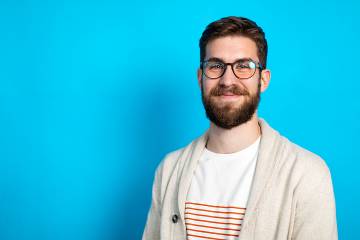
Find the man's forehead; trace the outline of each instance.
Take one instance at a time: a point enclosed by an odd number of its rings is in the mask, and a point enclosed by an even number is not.
[[[247,37],[239,36],[225,36],[227,37],[222,37],[212,40],[207,44],[206,49],[206,54],[205,59],[216,57],[215,58],[223,59],[227,61],[233,61],[240,58],[250,58],[258,61],[257,52],[257,47],[255,42],[251,39]]]

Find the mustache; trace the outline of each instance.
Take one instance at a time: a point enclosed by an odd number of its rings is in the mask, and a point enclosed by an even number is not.
[[[246,89],[238,87],[239,86],[234,85],[227,87],[223,87],[225,86],[218,85],[210,91],[210,95],[213,96],[220,96],[225,94],[242,95],[249,95],[249,93]]]

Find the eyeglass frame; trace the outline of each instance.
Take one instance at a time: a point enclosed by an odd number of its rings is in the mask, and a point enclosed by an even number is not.
[[[227,69],[227,66],[230,65],[231,67],[231,69],[235,77],[239,79],[248,79],[252,77],[253,77],[256,72],[256,69],[259,69],[261,74],[261,71],[264,69],[261,63],[250,58],[244,58],[238,59],[232,63],[227,63],[222,60],[218,58],[208,58],[210,59],[206,60],[200,62],[200,66],[202,70],[202,74],[204,77],[204,75],[208,78],[213,80],[214,79],[218,79],[222,77],[225,73]],[[250,61],[254,63],[255,65],[255,70],[251,76],[246,78],[239,78],[236,74],[234,70],[234,65],[239,62],[245,60]],[[222,74],[218,77],[214,78],[208,77],[205,73],[204,69],[204,65],[210,61],[216,61],[221,63],[225,65],[226,66],[224,69]]]

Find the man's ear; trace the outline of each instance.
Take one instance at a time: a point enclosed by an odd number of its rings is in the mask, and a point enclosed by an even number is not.
[[[201,89],[202,83],[202,69],[200,68],[198,68],[197,73],[198,84]]]
[[[270,82],[271,74],[270,70],[269,69],[265,69],[261,71],[261,79],[260,77],[261,89],[260,87],[261,92],[264,92],[268,87]]]

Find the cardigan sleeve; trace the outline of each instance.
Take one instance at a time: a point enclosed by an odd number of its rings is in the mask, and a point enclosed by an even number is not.
[[[293,234],[291,239],[296,240],[337,240],[338,236],[336,218],[336,211],[334,193],[330,172],[327,167],[323,171],[322,177],[318,178],[309,178],[302,183],[302,191],[298,196],[296,204],[296,210],[294,224]]]
[[[152,188],[152,199],[150,208],[148,212],[147,219],[145,227],[142,238],[142,240],[149,240],[160,239],[160,231],[161,209],[161,183],[162,167],[162,163],[161,163],[156,170]]]

